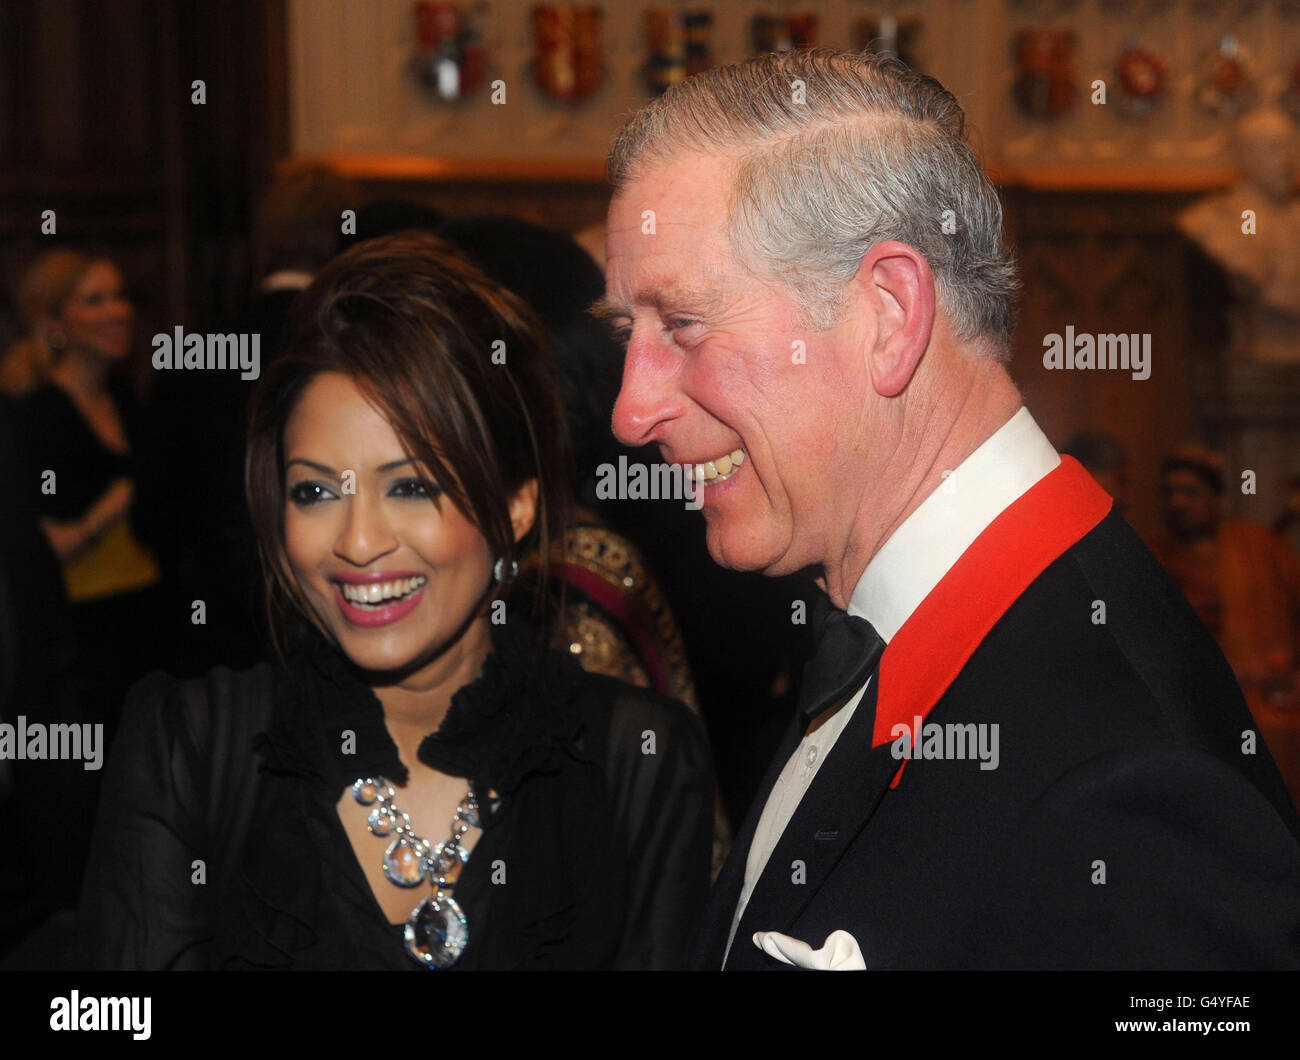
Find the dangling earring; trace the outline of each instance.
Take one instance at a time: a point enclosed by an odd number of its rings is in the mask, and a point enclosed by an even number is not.
[[[493,569],[493,576],[494,582],[500,584],[503,582],[504,565],[504,558],[498,558],[495,563]],[[507,583],[513,581],[518,574],[519,568],[517,561],[511,560],[509,573],[504,580]]]

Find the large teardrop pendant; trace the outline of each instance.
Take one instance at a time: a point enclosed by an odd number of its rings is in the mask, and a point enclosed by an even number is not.
[[[408,952],[425,966],[434,970],[448,968],[455,964],[464,950],[468,939],[467,920],[457,902],[446,893],[438,893],[425,898],[412,912],[406,923],[404,935]]]

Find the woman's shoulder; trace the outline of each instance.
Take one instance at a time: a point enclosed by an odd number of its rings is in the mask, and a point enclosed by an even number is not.
[[[69,403],[60,388],[48,382],[41,382],[26,390],[8,395],[9,410],[20,430],[56,426],[58,421],[66,419]]]
[[[698,900],[702,901],[707,889],[714,816],[714,772],[708,738],[700,717],[680,702],[649,689],[631,686],[605,675],[593,673],[584,678],[581,698],[586,724],[582,739],[584,756],[602,772],[607,810],[624,836],[627,851],[635,864],[675,865],[682,870],[681,880],[667,886],[692,888],[691,876],[699,886]],[[641,888],[658,886],[642,879]]]
[[[152,671],[134,684],[128,692],[128,699],[151,702],[171,696],[179,697],[196,710],[219,705],[235,697],[245,700],[250,697],[269,696],[276,669],[270,662],[262,661],[251,666],[235,669],[223,665],[215,666],[202,675],[185,677],[161,670]]]
[[[654,722],[676,727],[699,728],[699,717],[680,701],[648,688],[630,684],[625,681],[605,673],[583,670],[579,680],[580,694],[579,699],[585,714],[608,715],[620,723],[633,725]]]
[[[63,418],[76,413],[76,408],[71,399],[61,387],[52,381],[45,380],[11,398],[12,404],[19,415],[32,418],[53,416]]]
[[[587,732],[595,745],[591,749],[614,767],[641,767],[671,762],[677,766],[692,770],[708,770],[710,758],[707,735],[700,718],[684,704],[650,689],[634,686],[604,674],[583,671],[578,702]]]
[[[17,436],[29,460],[39,456],[41,462],[47,461],[50,454],[67,457],[73,455],[82,456],[87,428],[73,401],[61,387],[51,381],[44,381],[12,400],[12,408]]]
[[[179,677],[161,670],[152,672],[134,684],[126,694],[122,724],[122,735],[150,733],[171,737],[198,748],[253,735],[265,728],[274,703],[274,666],[264,661],[240,671],[219,665],[201,676]]]
[[[145,814],[184,835],[207,836],[220,845],[237,834],[234,823],[244,820],[259,789],[260,758],[256,751],[256,736],[264,729],[272,700],[272,667],[264,663],[246,670],[214,669],[200,677],[180,678],[161,671],[152,672],[130,688],[107,765],[103,798],[113,814]]]

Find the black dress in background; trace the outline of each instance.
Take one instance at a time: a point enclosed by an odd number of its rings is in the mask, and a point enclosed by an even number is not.
[[[142,413],[126,380],[115,375],[108,384],[130,447],[126,456],[106,447],[64,390],[49,382],[16,400],[13,411],[21,486],[40,517],[65,522],[81,519],[118,478],[136,479],[140,455],[136,447],[145,434]],[[72,647],[71,672],[85,687],[95,721],[104,722],[111,736],[127,688],[150,670],[166,663],[173,629],[189,615],[164,613],[162,592],[156,584],[82,601],[71,601],[66,609],[67,635]],[[140,490],[127,517],[135,537],[139,538]],[[45,471],[54,471],[56,490],[49,494],[41,488]]]
[[[238,673],[220,667],[205,678],[181,682],[156,673],[133,691],[106,777],[80,912],[72,967],[98,969],[420,969],[377,903],[339,819],[335,803],[357,777],[379,775],[399,783],[407,777],[384,723],[381,705],[340,654],[323,643],[282,670],[266,663]],[[540,649],[526,625],[493,627],[494,646],[479,678],[456,693],[443,725],[420,745],[420,761],[453,775],[470,777],[479,796],[484,827],[454,893],[469,923],[469,941],[456,969],[666,968],[684,966],[709,885],[713,783],[706,738],[696,717],[678,703],[582,670],[561,653]],[[437,843],[448,823],[416,821],[416,832]],[[355,732],[355,755],[341,752],[344,730]],[[427,884],[410,890],[412,908],[433,889]],[[206,885],[192,883],[199,860],[205,864]],[[490,788],[503,796],[494,811],[483,794]],[[386,841],[375,838],[376,859]]]
[[[0,760],[0,864],[12,870],[0,874],[0,968],[59,967],[70,924],[49,918],[76,905],[101,773],[85,769],[82,761]],[[20,719],[39,724],[83,724],[95,720],[88,706],[90,691],[71,671],[72,651],[68,614],[59,564],[40,530],[37,503],[18,457],[13,410],[8,400],[0,396],[0,497],[6,498],[0,523],[0,722],[17,726]],[[57,822],[57,871],[47,872],[32,868],[51,864],[51,821]],[[6,960],[26,939],[32,944],[10,964]]]
[[[33,476],[30,487],[39,498],[40,514],[64,523],[82,516],[118,477],[135,477],[135,455],[121,455],[104,446],[63,388],[47,382],[16,401],[17,435],[26,473]],[[128,384],[121,377],[113,376],[107,386],[131,444],[137,442],[141,424],[141,413]],[[51,494],[40,492],[40,473],[47,468],[57,473],[57,490]]]

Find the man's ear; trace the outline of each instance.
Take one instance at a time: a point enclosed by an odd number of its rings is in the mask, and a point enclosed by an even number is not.
[[[935,280],[926,259],[911,246],[897,241],[885,241],[875,245],[862,259],[858,276],[859,282],[865,282],[876,324],[876,340],[870,353],[872,387],[883,397],[895,397],[907,387],[929,345],[935,321],[936,307]]]
[[[537,479],[533,478],[525,481],[510,499],[509,509],[515,541],[521,540],[531,529],[536,519],[539,489]]]

